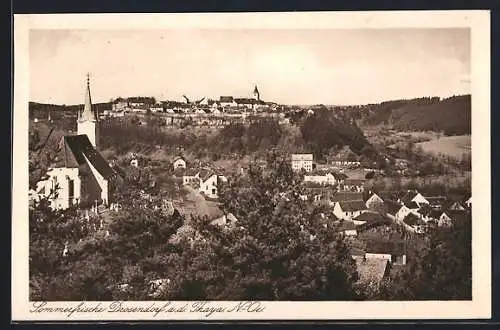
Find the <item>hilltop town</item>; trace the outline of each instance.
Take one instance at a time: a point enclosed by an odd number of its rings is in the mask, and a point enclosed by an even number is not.
[[[470,243],[469,229],[472,211],[470,143],[458,154],[425,150],[426,143],[456,138],[439,130],[402,130],[389,124],[371,123],[354,111],[330,109],[321,105],[305,107],[289,106],[262,100],[257,85],[252,89],[250,97],[223,96],[193,100],[184,95],[185,102],[158,101],[148,97],[117,98],[105,108],[92,104],[90,83],[87,79],[83,106],[59,108],[37,106],[30,114],[30,223],[34,228],[32,244],[41,249],[34,257],[46,250],[63,280],[73,272],[67,262],[85,270],[79,281],[72,276],[71,288],[54,290],[41,284],[48,275],[41,259],[32,266],[36,276],[32,283],[32,296],[65,300],[70,298],[131,299],[300,299],[324,295],[329,299],[433,299],[423,287],[447,283],[446,273],[470,270],[469,261],[457,260]],[[423,271],[423,278],[408,280],[406,276],[430,260],[429,253],[458,262],[455,269],[441,270],[446,274],[437,279]],[[453,299],[470,294],[470,285],[460,281],[452,293],[440,298]],[[324,287],[320,282],[327,276],[342,278],[345,291]],[[93,264],[117,263],[115,271],[107,274],[88,268]],[[449,100],[426,98],[415,101],[427,105],[449,104]],[[294,285],[284,276],[295,270],[299,277]],[[46,223],[52,222],[56,234],[46,236]],[[326,257],[337,262],[327,267],[320,262]],[[448,247],[432,251],[435,244]],[[372,119],[374,107],[366,107]],[[457,232],[465,242],[456,242]],[[46,242],[49,238],[54,240],[48,249]],[[453,243],[463,245],[455,252]],[[234,287],[226,292],[225,283]],[[295,254],[304,248],[304,256]]]

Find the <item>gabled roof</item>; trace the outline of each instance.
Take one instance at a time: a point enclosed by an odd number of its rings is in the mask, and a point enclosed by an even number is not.
[[[418,204],[415,202],[410,202],[412,201],[404,203],[405,206],[410,209],[414,210],[419,208]]]
[[[86,135],[74,135],[72,136],[64,136],[62,140],[64,144],[64,162],[66,167],[78,167],[86,163],[85,157],[89,162],[106,180],[112,177],[115,173],[108,163],[99,152],[95,149]]]
[[[366,180],[364,179],[359,179],[347,178],[344,180],[344,184],[349,185],[362,185],[364,184]]]
[[[388,200],[383,203],[386,205],[388,214],[394,215],[404,206],[397,202]]]
[[[385,218],[385,217],[378,213],[374,212],[364,212],[354,218],[353,220],[358,221],[373,222],[374,222],[386,219]]]
[[[402,198],[401,196],[401,200],[404,204],[405,203],[411,202],[414,197],[419,193],[413,190],[409,190]]]
[[[234,101],[232,100],[234,100],[232,96],[220,96],[220,102],[230,103]]]
[[[177,162],[176,161],[181,159],[185,161],[187,160],[182,156],[178,156],[174,158],[173,162]]]
[[[377,192],[377,195],[383,199],[384,201],[388,200],[389,201],[394,201],[398,200],[401,196],[398,193],[389,191],[379,191],[381,192]]]
[[[257,100],[249,98],[235,98],[234,101],[238,104],[256,104],[257,102]]]
[[[331,198],[331,202],[344,201],[363,200],[363,195],[362,193],[354,192],[336,192]]]
[[[405,254],[405,243],[402,242],[384,241],[371,240],[366,242],[366,250],[365,248],[366,253],[385,254],[397,255],[401,255]]]
[[[432,205],[441,204],[445,202],[446,201],[446,197],[442,196],[428,196],[430,197],[425,196],[425,199]]]
[[[457,210],[448,210],[444,212],[442,213],[444,213],[454,221],[459,221],[468,219],[470,216],[468,212],[467,211]]]
[[[339,201],[340,206],[343,212],[351,212],[355,211],[366,210],[367,208],[364,201],[362,200],[353,200],[349,201]]]
[[[191,168],[187,169],[186,168],[183,172],[183,176],[195,176],[198,172],[199,174],[199,170]]]
[[[199,176],[202,181],[205,181],[211,177],[216,174],[214,171],[206,169],[202,169],[200,172]]]
[[[291,157],[292,161],[313,161],[313,154],[311,153],[307,154],[292,154]]]

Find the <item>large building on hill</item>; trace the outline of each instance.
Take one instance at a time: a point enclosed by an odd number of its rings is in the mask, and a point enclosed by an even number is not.
[[[106,205],[112,201],[112,196],[117,176],[115,172],[108,163],[98,151],[99,135],[99,119],[96,111],[92,107],[89,78],[87,81],[85,93],[85,102],[83,110],[78,112],[77,129],[77,135],[71,135],[63,136],[59,144],[59,153],[53,166],[49,168],[45,176],[37,184],[35,198],[47,197],[53,209],[66,209],[73,206],[86,206],[102,204]]]

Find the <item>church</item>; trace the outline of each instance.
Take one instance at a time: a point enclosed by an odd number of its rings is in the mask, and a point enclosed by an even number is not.
[[[66,209],[73,206],[78,206],[83,208],[111,203],[117,177],[115,172],[99,152],[99,115],[92,107],[89,79],[87,75],[87,81],[85,93],[85,100],[83,111],[78,111],[77,128],[77,135],[71,135],[63,136],[59,144],[57,163],[47,171],[46,175],[37,183],[36,196],[49,198],[51,209]]]

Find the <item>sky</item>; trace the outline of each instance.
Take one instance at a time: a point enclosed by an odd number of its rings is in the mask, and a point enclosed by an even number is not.
[[[364,104],[396,99],[429,96],[445,97],[470,93],[470,29],[464,29],[335,29],[255,29],[233,30],[184,29],[155,30],[30,30],[30,101],[57,104],[83,104],[86,73],[90,74],[93,103],[106,102],[118,97],[153,96],[159,100],[182,100],[183,93],[191,99],[210,98],[217,99],[221,96],[250,97],[256,84],[263,100],[286,104]]]

